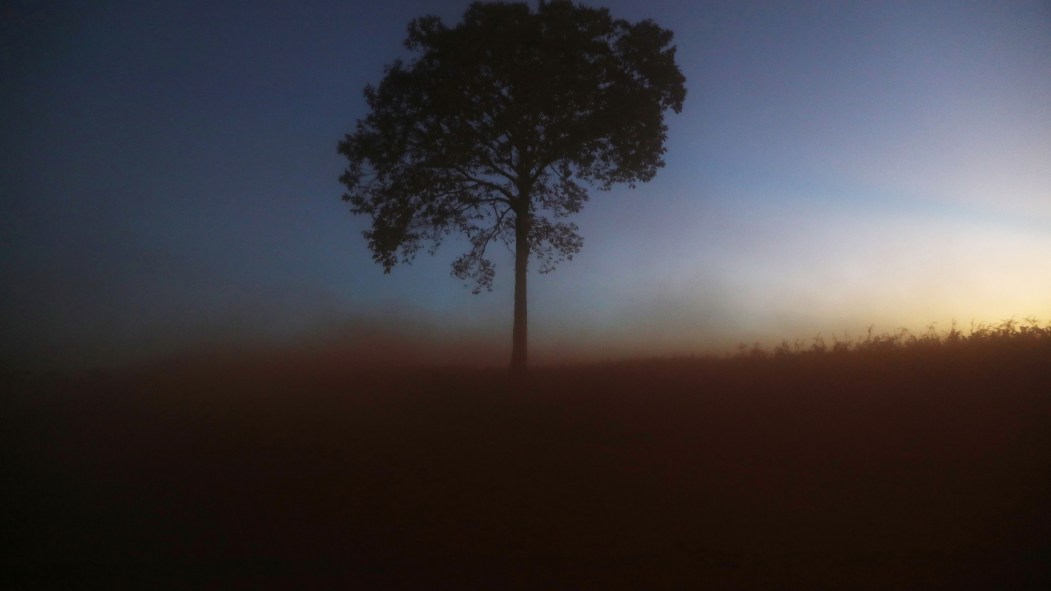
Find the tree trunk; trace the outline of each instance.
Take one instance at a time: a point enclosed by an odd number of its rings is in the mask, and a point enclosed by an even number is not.
[[[529,237],[531,221],[531,212],[529,211],[528,200],[524,199],[516,212],[515,229],[516,238],[515,247],[515,268],[514,313],[510,370],[512,375],[519,376],[525,373],[527,363],[527,271],[530,252]]]

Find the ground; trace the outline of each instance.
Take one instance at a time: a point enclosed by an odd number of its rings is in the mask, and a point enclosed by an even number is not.
[[[135,374],[8,379],[4,407],[4,551],[0,581],[6,589],[108,588],[113,589],[330,589],[1051,589],[1051,572],[1042,559],[1051,539],[1051,368],[1046,348],[1025,354],[822,354],[712,360],[666,360],[536,370],[526,383],[511,385],[499,370],[334,371],[307,373],[247,364],[190,368],[173,365]]]

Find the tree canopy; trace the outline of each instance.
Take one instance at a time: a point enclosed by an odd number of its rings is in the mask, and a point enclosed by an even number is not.
[[[449,234],[462,233],[471,247],[451,265],[453,276],[475,282],[475,292],[491,288],[496,270],[486,251],[496,241],[516,253],[516,335],[520,319],[524,365],[525,273],[531,255],[543,274],[579,251],[582,245],[577,226],[564,218],[579,211],[588,199],[587,185],[606,191],[616,184],[649,181],[664,164],[665,110],[680,111],[685,97],[685,80],[675,62],[671,32],[646,19],[635,23],[613,18],[606,9],[555,1],[541,2],[534,12],[526,3],[471,3],[458,26],[448,27],[438,17],[426,16],[410,22],[405,47],[414,55],[410,61],[396,60],[387,66],[379,85],[364,88],[369,112],[338,145],[349,163],[341,178],[353,213],[371,216],[373,225],[363,233],[375,260],[388,272],[399,263],[410,263],[423,246],[433,253]]]

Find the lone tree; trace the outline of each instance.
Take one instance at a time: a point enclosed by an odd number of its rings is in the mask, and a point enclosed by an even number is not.
[[[465,234],[471,247],[451,265],[454,277],[475,282],[474,293],[491,289],[495,271],[486,249],[500,241],[514,252],[515,278],[511,371],[519,374],[527,364],[527,268],[531,256],[536,258],[539,272],[546,273],[579,251],[583,243],[576,225],[562,220],[580,209],[589,197],[584,184],[608,191],[615,184],[649,181],[664,164],[665,110],[680,112],[685,96],[685,79],[674,60],[673,33],[648,20],[632,23],[611,17],[608,10],[576,5],[568,1],[540,2],[535,12],[526,3],[472,2],[459,25],[450,28],[431,15],[410,22],[405,47],[415,55],[409,64],[399,59],[387,66],[379,87],[368,85],[363,91],[370,111],[338,145],[349,164],[341,178],[352,213],[372,216],[371,229],[363,232],[374,258],[388,273],[397,263],[410,263],[424,244],[432,255],[445,237],[454,232]]]

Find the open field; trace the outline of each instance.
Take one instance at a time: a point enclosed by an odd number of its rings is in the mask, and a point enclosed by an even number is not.
[[[300,372],[268,366],[167,367],[133,375],[43,380],[9,376],[3,400],[3,543],[0,583],[6,589],[258,589],[1051,589],[1051,569],[1043,560],[1051,541],[1051,340],[1047,331],[1010,328],[964,338],[883,338],[852,345],[747,353],[737,358],[664,360],[535,370],[528,383],[510,389],[502,372],[491,370]]]

